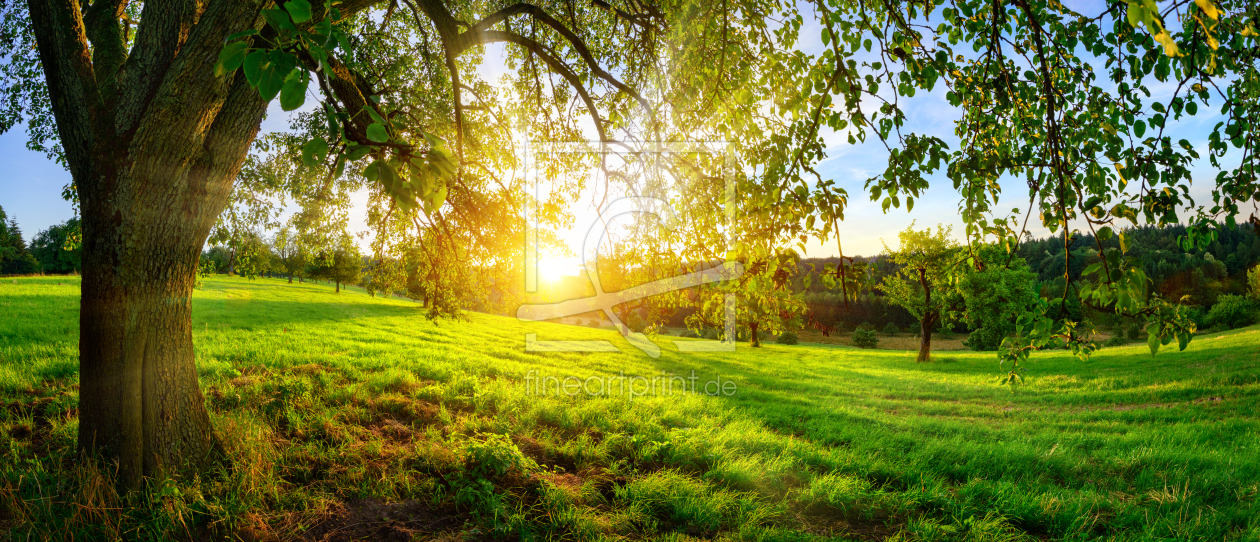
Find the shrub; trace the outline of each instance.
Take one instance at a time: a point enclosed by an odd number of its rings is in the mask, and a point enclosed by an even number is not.
[[[901,331],[899,327],[895,323],[889,322],[884,328],[882,332],[889,336],[893,336]]]
[[[1214,326],[1219,324],[1231,329],[1250,325],[1255,319],[1255,307],[1253,302],[1245,297],[1231,294],[1220,296],[1209,312],[1206,319]]]
[[[1253,300],[1260,301],[1260,264],[1247,271],[1247,282],[1249,286],[1249,295]]]
[[[1124,337],[1119,334],[1116,334],[1109,338],[1104,344],[1104,345],[1109,347],[1125,345],[1128,341]]]
[[[860,331],[864,330],[869,331],[874,331],[874,326],[868,322],[863,322],[856,327],[854,331]]]
[[[998,327],[981,327],[971,332],[968,337],[962,344],[973,351],[994,351],[998,349],[1006,335]]]
[[[703,338],[710,340],[719,340],[719,334],[717,329],[712,327],[706,327],[703,331]]]
[[[798,344],[798,337],[796,333],[788,331],[786,331],[778,335],[776,339],[776,344],[789,345],[794,345]]]
[[[1125,329],[1124,334],[1125,338],[1131,341],[1135,341],[1141,339],[1142,327],[1137,323],[1132,323]]]
[[[858,329],[852,334],[852,345],[861,348],[875,348],[879,342],[875,332],[869,329]]]
[[[689,329],[681,332],[679,336],[683,338],[700,338],[700,335],[693,331]]]

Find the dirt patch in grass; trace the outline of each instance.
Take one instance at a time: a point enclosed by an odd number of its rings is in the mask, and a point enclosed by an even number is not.
[[[302,540],[313,542],[348,542],[361,540],[410,542],[415,539],[439,541],[469,541],[490,539],[465,522],[467,515],[458,513],[452,509],[434,509],[424,502],[413,500],[391,503],[378,499],[364,499],[338,504],[331,508],[325,518],[302,536]]]
[[[882,333],[876,333],[879,341],[876,349],[887,350],[910,350],[917,351],[919,347],[919,339],[908,333],[900,333],[894,336],[888,336]],[[825,336],[818,332],[813,330],[798,332],[800,342],[852,346],[852,333],[833,334],[829,336]],[[969,349],[962,344],[967,339],[967,334],[960,334],[947,339],[940,335],[932,335],[932,351],[960,351]]]

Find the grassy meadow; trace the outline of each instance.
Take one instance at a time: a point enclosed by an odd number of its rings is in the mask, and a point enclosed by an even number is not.
[[[289,284],[277,279],[210,278],[195,294],[193,324],[201,386],[231,464],[202,476],[152,481],[144,493],[117,496],[108,470],[76,455],[78,278],[32,277],[0,280],[0,532],[15,540],[768,540],[1016,541],[1021,540],[1260,541],[1260,326],[1196,338],[1184,353],[1166,349],[1153,359],[1143,345],[1103,349],[1087,363],[1055,350],[1035,354],[1024,386],[998,386],[999,372],[993,353],[942,351],[931,364],[915,364],[913,351],[863,350],[832,344],[741,346],[733,353],[680,353],[667,336],[658,359],[645,356],[611,331],[472,314],[467,322],[427,321],[417,304],[319,284]],[[538,340],[609,339],[621,352],[526,352],[525,333],[536,333]],[[625,393],[625,377],[694,376],[701,392]],[[569,395],[544,380],[569,376],[609,383],[610,393]],[[704,394],[708,381],[727,393]]]

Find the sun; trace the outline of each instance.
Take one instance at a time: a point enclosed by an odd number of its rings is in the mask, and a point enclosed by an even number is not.
[[[548,255],[540,259],[538,263],[538,275],[541,280],[550,283],[558,282],[568,275],[568,264],[565,260]]]

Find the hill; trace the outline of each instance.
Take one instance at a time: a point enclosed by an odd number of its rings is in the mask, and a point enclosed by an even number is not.
[[[1260,537],[1260,419],[1260,327],[1197,337],[1187,350],[1151,357],[1144,347],[1107,348],[1085,364],[1060,351],[1035,354],[1026,384],[1013,389],[997,385],[999,371],[992,353],[946,352],[933,364],[914,364],[914,352],[860,350],[824,345],[745,347],[731,353],[679,353],[666,336],[659,359],[645,356],[610,331],[469,313],[467,322],[428,321],[415,303],[317,284],[215,277],[194,295],[193,331],[203,392],[231,464],[211,478],[155,481],[147,492],[125,502],[112,492],[108,474],[76,460],[78,285],[74,277],[33,277],[0,281],[0,530],[17,539],[357,540],[464,539],[1017,540],[1254,540]],[[542,340],[611,340],[620,352],[526,352],[527,332]],[[678,390],[645,385],[660,376],[680,376],[700,391]],[[605,395],[567,394],[564,379],[602,388]]]

